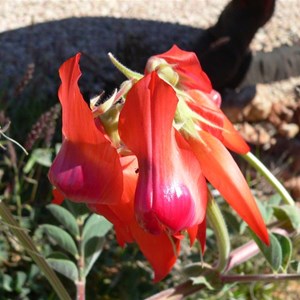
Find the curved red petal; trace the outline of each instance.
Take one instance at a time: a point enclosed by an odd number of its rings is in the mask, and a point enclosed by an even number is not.
[[[167,235],[164,231],[158,235],[153,235],[142,230],[136,222],[131,225],[131,230],[135,240],[143,254],[150,263],[155,272],[155,276],[154,281],[156,282],[162,280],[170,271],[175,263],[180,250],[180,240]]]
[[[241,154],[245,154],[250,151],[249,147],[242,137],[230,121],[214,101],[210,99],[210,95],[206,95],[195,90],[190,90],[188,93],[191,98],[196,102],[188,103],[191,108],[205,118],[205,113],[207,114],[209,109],[211,115],[207,115],[207,119],[213,123],[218,126],[222,124],[223,129],[220,137],[220,133],[216,128],[214,132],[206,129],[213,127],[209,126],[202,129],[212,133],[216,137],[221,140],[224,145],[229,149],[237,153]]]
[[[91,210],[98,214],[102,215],[114,225],[114,227],[118,244],[123,248],[126,243],[130,243],[134,241],[134,239],[131,233],[129,223],[123,222],[122,215],[122,213],[129,209],[128,205],[122,205],[122,208],[120,208],[120,205],[103,205],[99,204],[95,205],[91,204],[93,205],[88,205]],[[118,209],[117,213],[112,209],[115,207],[119,208]]]
[[[59,91],[59,97],[62,107],[63,129],[64,140],[61,148],[49,171],[49,178],[53,185],[57,187],[64,196],[74,201],[92,203],[98,202],[105,203],[115,203],[120,200],[122,193],[122,172],[117,151],[112,147],[110,143],[98,129],[95,124],[92,113],[83,99],[78,86],[78,80],[81,74],[79,64],[80,54],[77,54],[62,65],[59,72],[62,82]]]
[[[187,230],[189,237],[190,243],[190,247],[192,247],[194,243],[197,236],[198,230],[198,225],[196,225],[194,226],[187,229]]]
[[[89,143],[99,143],[105,140],[104,134],[100,134],[94,123],[92,113],[88,107],[82,96],[78,85],[78,81],[81,75],[79,64],[81,54],[79,53],[68,60],[60,67],[59,74],[62,82],[58,92],[59,99],[62,106],[62,119],[63,129],[62,127],[63,136],[67,139],[74,142]]]
[[[189,147],[181,136],[176,137],[172,124],[178,100],[173,89],[153,72],[142,79],[131,89],[127,96],[126,102],[120,116],[119,130],[121,138],[137,157],[139,164],[139,177],[135,197],[135,209],[137,217],[141,225],[152,233],[160,233],[166,226],[174,233],[200,223],[203,219],[206,206],[206,194],[202,190],[205,183],[199,164]]]
[[[51,183],[67,198],[76,202],[95,203],[110,204],[119,202],[122,194],[122,176],[120,162],[115,150],[109,143],[97,144],[76,143],[66,140],[64,140],[60,150],[51,167],[48,175]]]
[[[202,69],[199,61],[195,53],[182,50],[175,45],[171,49],[164,53],[155,56],[161,58],[165,60],[174,67],[175,71],[179,74],[180,78],[180,85],[184,90],[191,89],[198,89],[204,92],[209,93],[211,92],[212,88],[211,82],[206,74]]]
[[[204,175],[207,179],[221,194],[224,198],[237,212],[241,217],[260,238],[267,244],[269,243],[269,239],[266,227],[259,210],[246,181],[237,165],[230,154],[219,140],[204,131],[199,132],[201,142],[191,138],[189,141],[201,165]]]
[[[135,156],[127,156],[125,157],[121,157],[121,162],[123,174],[123,191],[122,198],[121,202],[116,205],[110,205],[92,204],[88,206],[97,213],[102,215],[108,219],[114,226],[118,243],[123,247],[125,243],[134,241],[129,227],[132,222],[135,222],[135,219],[133,205],[134,195],[137,182],[137,175],[136,171],[138,167],[137,160]]]

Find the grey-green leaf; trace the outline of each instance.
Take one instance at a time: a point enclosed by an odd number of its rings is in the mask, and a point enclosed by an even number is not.
[[[47,208],[51,213],[58,221],[61,225],[62,225],[75,237],[79,235],[79,228],[75,218],[68,210],[61,206],[53,204],[49,204],[51,205],[47,205]]]
[[[79,278],[78,271],[77,267],[74,262],[70,261],[71,260],[61,259],[50,258],[46,260],[52,268],[56,271],[65,276],[74,282],[76,282],[78,279]]]
[[[41,229],[45,231],[49,238],[54,240],[60,247],[68,252],[74,256],[78,256],[78,251],[75,243],[71,236],[65,231],[59,227],[53,225],[47,224],[45,224],[40,226]]]
[[[95,237],[90,238],[85,244],[85,249],[84,247],[85,253],[85,266],[84,273],[85,271],[85,276],[87,276],[91,269],[94,264],[100,255],[103,249],[105,239],[100,237],[95,236]]]
[[[85,244],[90,238],[97,237],[104,237],[107,233],[112,227],[112,225],[108,220],[101,216],[96,214],[92,214],[88,219],[85,224],[83,230],[83,243]]]
[[[202,284],[206,286],[209,290],[214,290],[213,286],[210,283],[204,276],[200,276],[198,277],[190,277],[191,282],[192,280],[193,285],[198,285]]]
[[[291,265],[292,269],[298,273],[299,275],[300,273],[300,261],[293,260],[291,263]]]
[[[290,263],[292,255],[292,251],[293,247],[290,238],[279,234],[275,234],[275,235],[277,239],[280,244],[282,251],[282,267],[283,271],[286,271]]]
[[[289,220],[291,224],[292,227],[296,230],[300,229],[300,210],[297,206],[283,205],[281,206],[274,206],[273,208],[275,217],[279,220],[281,221],[285,221]]]
[[[24,284],[25,284],[27,277],[26,273],[21,271],[18,271],[17,273],[15,285],[15,290],[19,292],[21,292]]]
[[[30,172],[35,163],[37,163],[41,165],[46,167],[50,167],[52,163],[52,150],[47,148],[38,148],[32,151],[29,159],[23,169],[24,173],[26,174]]]
[[[257,244],[262,253],[265,257],[267,261],[270,265],[271,267],[274,271],[278,271],[279,269],[282,264],[282,251],[281,246],[275,235],[271,233],[269,233],[270,242],[270,246],[267,246],[257,237],[255,233],[254,233],[250,230],[252,237]]]

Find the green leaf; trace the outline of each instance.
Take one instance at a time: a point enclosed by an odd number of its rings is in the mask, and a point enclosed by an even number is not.
[[[103,237],[101,238],[95,236],[91,238],[85,243],[85,266],[84,271],[86,277],[94,264],[102,252],[104,244],[105,239]]]
[[[291,264],[290,264],[293,270],[297,272],[299,275],[300,273],[300,262],[295,260],[291,261]]]
[[[53,204],[49,204],[51,205],[47,205],[47,208],[51,213],[58,221],[62,225],[75,237],[79,236],[79,228],[75,218],[68,210],[61,206]]]
[[[79,218],[79,217],[83,220],[84,220],[90,215],[90,211],[86,205],[87,204],[81,203],[76,203],[66,199],[64,202],[66,206],[67,210],[71,212],[75,218]]]
[[[289,237],[284,236],[279,234],[274,234],[280,244],[282,252],[282,262],[281,266],[284,272],[285,271],[286,271],[291,259],[292,255],[292,243]]]
[[[55,251],[51,253],[47,256],[47,259],[53,258],[54,259],[62,259],[69,260],[69,259],[67,255],[63,253],[58,251]]]
[[[281,194],[274,194],[274,196],[273,194],[267,202],[269,205],[273,205],[278,206],[280,203],[282,199],[283,198],[279,195]]]
[[[291,226],[296,230],[300,229],[300,211],[299,207],[295,206],[285,205],[281,205],[283,206],[273,206],[274,214],[276,218],[280,221],[289,221]]]
[[[252,237],[256,243],[269,264],[274,271],[278,271],[278,270],[282,264],[282,251],[281,246],[278,240],[274,234],[270,233],[269,234],[270,242],[270,246],[266,246],[256,235],[253,231],[250,230]]]
[[[213,286],[207,281],[206,277],[202,276],[198,276],[200,277],[190,277],[190,281],[191,280],[193,285],[198,285],[202,284],[206,286],[209,290],[214,290]]]
[[[266,224],[267,223],[270,221],[270,220],[273,214],[273,209],[271,207],[264,205],[261,201],[257,200],[256,202],[257,202],[260,212]]]
[[[12,286],[13,280],[11,276],[6,274],[4,274],[3,277],[2,286],[5,291],[11,292],[13,291]]]
[[[87,276],[93,265],[101,253],[103,248],[104,242],[104,238],[108,231],[112,228],[112,224],[102,216],[96,214],[92,214],[88,219],[85,224],[83,230],[82,239],[83,237],[83,245],[85,253],[85,275]]]
[[[41,229],[45,231],[49,238],[54,240],[60,247],[64,249],[71,254],[76,257],[78,255],[78,251],[75,243],[71,236],[65,231],[62,229],[56,226],[48,224],[45,224],[40,226]]]
[[[29,173],[32,169],[35,163],[37,163],[41,165],[46,167],[50,167],[52,163],[52,150],[48,148],[38,148],[32,151],[29,159],[24,167],[23,171],[24,171],[25,174]]]
[[[90,238],[97,237],[104,237],[107,233],[112,227],[112,224],[106,219],[102,216],[96,214],[92,214],[88,219],[85,224],[83,230],[83,235],[82,233],[83,239],[83,243],[85,244]]]
[[[19,271],[18,271],[16,275],[15,289],[17,292],[21,292],[23,286],[26,280],[27,276],[25,272]]]
[[[61,259],[47,258],[47,261],[52,268],[56,271],[68,278],[74,282],[75,282],[78,280],[79,276],[77,266],[72,261],[64,259]]]

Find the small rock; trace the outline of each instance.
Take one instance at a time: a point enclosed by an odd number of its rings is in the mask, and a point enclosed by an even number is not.
[[[255,97],[254,98],[243,110],[244,119],[251,122],[255,122],[259,121],[266,120],[270,114],[272,109],[272,102],[268,100],[267,94],[265,90],[265,86],[258,84],[257,87],[257,92]]]
[[[267,132],[263,126],[255,125],[255,127],[246,122],[245,123],[241,125],[240,130],[239,130],[246,141],[254,145],[263,145],[264,149],[264,150],[269,149],[271,145],[275,143],[275,139]]]
[[[287,180],[284,184],[287,189],[290,190],[292,195],[295,199],[295,200],[299,200],[300,198],[300,176],[296,176],[298,177],[293,177]]]
[[[291,139],[295,137],[299,132],[299,126],[297,124],[293,123],[283,123],[279,126],[278,130],[279,134],[280,134],[285,137],[289,139]]]

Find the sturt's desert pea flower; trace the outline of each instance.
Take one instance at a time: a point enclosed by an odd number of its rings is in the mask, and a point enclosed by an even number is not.
[[[59,91],[59,97],[62,107],[63,126],[62,130],[63,138],[62,146],[49,171],[49,179],[56,188],[55,197],[57,203],[66,198],[72,201],[86,203],[90,209],[106,217],[114,226],[119,244],[123,246],[127,243],[136,242],[154,269],[156,281],[166,277],[178,257],[183,232],[188,231],[191,245],[197,237],[204,252],[206,223],[206,210],[208,197],[206,180],[212,184],[258,236],[267,244],[269,243],[267,229],[246,181],[227,148],[241,154],[247,153],[250,149],[220,108],[221,99],[218,93],[214,91],[195,54],[174,46],[165,53],[151,57],[147,64],[144,76],[130,77],[110,99],[102,104],[92,101],[90,110],[83,98],[78,87],[78,80],[81,75],[79,65],[80,53],[69,59],[60,68],[61,85]]]

